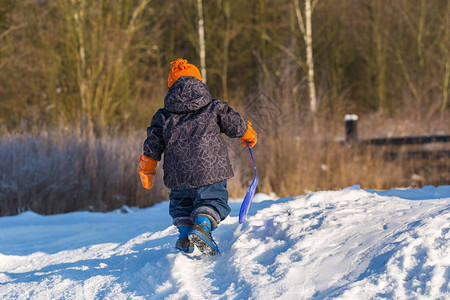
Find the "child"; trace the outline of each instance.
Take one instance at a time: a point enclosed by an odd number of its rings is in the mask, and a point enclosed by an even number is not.
[[[168,92],[164,100],[164,108],[158,110],[147,129],[147,138],[144,143],[143,153],[140,157],[139,172],[144,189],[152,188],[157,163],[164,151],[164,183],[171,191],[169,197],[170,201],[169,210],[173,223],[179,229],[179,238],[176,243],[176,249],[188,253],[192,253],[195,245],[202,252],[213,256],[219,252],[218,247],[210,234],[230,212],[228,204],[227,179],[233,177],[233,172],[221,132],[232,138],[240,137],[243,145],[253,147],[258,139],[249,121],[245,121],[241,116],[224,102],[213,99],[202,80],[199,70],[184,59],[179,58],[171,63],[172,69],[168,78]]]

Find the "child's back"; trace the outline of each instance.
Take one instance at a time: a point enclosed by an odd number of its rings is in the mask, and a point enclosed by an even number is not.
[[[247,129],[247,123],[238,113],[233,110],[224,102],[212,99],[211,95],[204,84],[196,78],[183,76],[169,89],[164,101],[164,108],[159,110],[154,117],[150,126],[147,130],[148,137],[144,143],[144,155],[159,161],[164,150],[164,181],[166,186],[171,189],[188,188],[194,188],[207,185],[231,178],[233,174],[226,147],[221,132],[232,138],[243,136]]]
[[[190,253],[194,250],[194,244],[203,252],[213,255],[218,253],[218,247],[212,238],[211,233],[228,215],[230,211],[228,204],[227,179],[233,177],[233,173],[225,144],[221,134],[223,133],[232,138],[240,137],[245,145],[249,142],[251,148],[256,142],[256,134],[251,127],[251,123],[246,121],[235,111],[224,102],[213,99],[207,88],[201,81],[201,77],[197,68],[182,59],[177,59],[172,65],[172,69],[168,79],[169,90],[164,100],[164,107],[157,112],[153,118],[151,124],[147,129],[147,138],[144,143],[144,152],[140,158],[140,168],[139,172],[144,188],[152,188],[157,163],[164,152],[164,184],[171,189],[169,212],[173,219],[174,225],[178,227],[180,233],[176,246],[179,250]]]

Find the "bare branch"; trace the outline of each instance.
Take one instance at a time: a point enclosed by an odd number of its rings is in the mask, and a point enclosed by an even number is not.
[[[0,34],[0,40],[2,39],[12,32],[12,31],[20,29],[25,27],[27,25],[23,24],[18,26],[13,26],[4,31]]]
[[[292,52],[291,50],[284,46],[276,42],[272,39],[266,34],[264,34],[263,37],[264,39],[275,46],[280,50],[282,51],[298,65],[302,70],[307,71],[307,65]]]
[[[150,3],[151,0],[142,0],[138,6],[137,6],[133,12],[132,17],[131,19],[128,27],[127,30],[129,33],[133,33],[137,30],[136,25],[136,21],[139,16],[140,15],[141,15],[146,6]]]
[[[306,32],[305,25],[303,19],[300,8],[298,1],[299,0],[293,0],[294,5],[295,9],[296,16],[300,30],[303,36],[304,34],[305,36]]]
[[[416,100],[419,100],[419,95],[418,91],[415,86],[411,78],[407,69],[401,53],[400,52],[399,48],[394,44],[394,45],[396,56],[401,66],[401,68],[404,74],[405,79],[408,85]]]
[[[313,12],[319,0],[313,0],[312,4],[311,7],[312,5],[311,11]]]

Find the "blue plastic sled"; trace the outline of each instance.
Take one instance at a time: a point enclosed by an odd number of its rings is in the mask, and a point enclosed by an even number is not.
[[[250,149],[248,142],[247,145],[253,162],[254,168],[254,178],[249,188],[247,193],[244,198],[244,199],[240,208],[239,219],[239,224],[242,224],[248,212],[255,193],[256,188],[258,181],[256,167],[255,161],[252,152],[251,147]]]

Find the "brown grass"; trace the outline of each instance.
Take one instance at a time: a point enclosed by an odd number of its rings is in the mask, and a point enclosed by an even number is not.
[[[41,131],[37,133],[20,133],[4,134],[0,140],[0,215],[12,215],[28,209],[43,214],[62,213],[72,211],[83,210],[108,211],[124,205],[143,207],[151,205],[167,198],[162,183],[162,170],[158,172],[155,188],[149,192],[141,188],[137,172],[138,158],[145,133],[130,132],[119,136],[113,134],[103,138],[95,138],[75,130],[60,130]]]
[[[416,146],[366,147],[342,143],[345,138],[344,129],[344,123],[342,119],[323,118],[319,120],[318,131],[314,135],[311,123],[307,121],[293,120],[290,116],[282,115],[288,121],[277,125],[276,129],[272,128],[257,129],[259,141],[258,146],[254,148],[255,158],[258,164],[259,190],[266,193],[273,192],[280,196],[296,195],[318,190],[337,189],[356,184],[360,184],[363,188],[386,189],[397,187],[414,187],[426,185],[437,185],[450,184],[450,160],[444,158],[436,159],[426,159],[408,158],[404,156],[389,158],[385,152],[403,153],[409,150],[424,150],[450,149],[450,144]],[[407,114],[404,119],[395,119],[376,114],[360,117],[359,136],[364,139],[377,137],[422,135],[433,134],[449,134],[448,130],[450,123],[449,116],[438,115],[434,118],[418,120],[409,118]],[[250,158],[241,155],[241,167]],[[252,175],[247,174],[245,179]]]
[[[29,210],[44,214],[62,213],[79,210],[109,211],[125,205],[143,207],[168,199],[168,190],[163,186],[161,162],[158,167],[154,188],[150,191],[143,190],[137,172],[138,160],[145,137],[145,129],[119,133],[104,133],[100,139],[76,129],[62,127],[56,130],[33,130],[9,132],[3,130],[0,141],[0,215],[10,215]],[[318,132],[314,135],[309,121],[284,115],[285,122],[272,124],[269,128],[260,128],[255,124],[258,135],[258,145],[253,149],[257,166],[259,181],[258,191],[283,196],[304,194],[310,191],[337,189],[359,183],[363,188],[386,189],[394,187],[420,186],[427,184],[439,185],[450,183],[450,167],[448,159],[433,160],[386,159],[383,148],[375,147],[364,148],[339,142],[345,138],[343,120],[331,120],[324,118],[319,122]],[[228,183],[230,197],[236,198],[243,197],[253,177],[253,169],[248,151],[241,147],[237,139],[228,141],[229,151],[236,177]],[[367,124],[368,120],[380,127],[387,126],[394,132],[407,121],[388,119],[378,115],[361,118],[360,137],[383,136],[384,129],[375,129]],[[449,118],[443,118],[433,126],[438,129],[448,127]],[[413,129],[407,134],[415,135]]]

